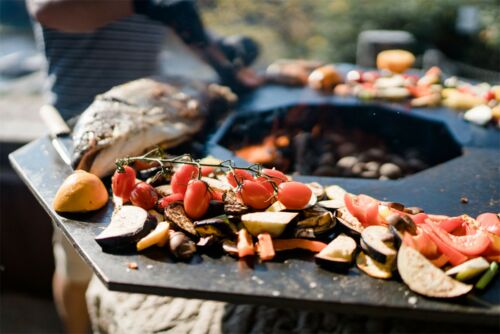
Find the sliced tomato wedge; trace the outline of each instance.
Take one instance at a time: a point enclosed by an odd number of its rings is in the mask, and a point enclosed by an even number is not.
[[[481,254],[486,250],[487,250],[491,242],[486,233],[482,231],[478,230],[475,234],[460,236],[456,236],[448,233],[435,224],[428,220],[426,223],[441,240],[459,252],[465,255],[473,257],[477,256]]]
[[[484,213],[480,215],[476,218],[476,219],[480,227],[491,233],[496,234],[494,235],[500,236],[500,220],[497,215],[498,214],[492,213]]]
[[[346,193],[344,197],[344,201],[349,212],[359,220],[363,226],[378,225],[385,225],[385,221],[379,216],[379,201],[367,195],[361,194],[356,196]]]
[[[424,224],[420,226],[426,234],[433,240],[440,252],[446,256],[451,264],[455,266],[467,261],[468,257],[461,253],[444,241],[437,235],[429,224]]]

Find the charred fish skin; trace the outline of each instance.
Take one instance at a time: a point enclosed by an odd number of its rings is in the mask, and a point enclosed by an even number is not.
[[[151,79],[139,79],[113,88],[104,94],[97,96],[92,104],[83,112],[74,128],[73,135],[74,151],[72,159],[72,165],[74,169],[84,169],[102,178],[113,172],[115,160],[122,157],[140,154],[148,148],[161,144],[168,148],[187,140],[201,129],[205,115],[209,112],[210,100],[219,101],[223,99],[228,100],[228,106],[237,99],[227,88],[195,82],[189,82],[181,84],[177,82],[167,83]]]

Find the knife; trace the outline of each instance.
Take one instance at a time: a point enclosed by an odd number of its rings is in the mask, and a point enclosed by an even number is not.
[[[64,162],[66,164],[71,167],[71,153],[72,141],[70,135],[71,131],[70,129],[56,108],[51,105],[43,105],[40,110],[40,115],[43,121],[49,130],[49,134],[53,146],[56,151]]]

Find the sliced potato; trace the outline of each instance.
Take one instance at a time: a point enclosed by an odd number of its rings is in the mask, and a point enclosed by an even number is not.
[[[402,279],[407,285],[413,291],[428,297],[451,298],[463,295],[472,290],[472,285],[464,284],[449,277],[441,270],[433,265],[432,263],[416,250],[403,244],[399,250],[397,260],[397,265],[399,273]]]
[[[299,214],[295,212],[255,212],[242,215],[241,220],[247,230],[254,236],[258,236],[258,234],[266,232],[270,234],[272,238],[273,237],[277,237],[281,235],[285,229],[288,223],[289,223]]]

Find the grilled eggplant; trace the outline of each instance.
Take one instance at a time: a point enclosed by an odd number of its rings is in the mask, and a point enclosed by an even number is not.
[[[355,240],[345,234],[341,234],[332,241],[319,253],[315,257],[316,263],[322,267],[333,270],[338,271],[343,271],[347,270],[350,266],[352,262],[357,246]]]
[[[247,212],[248,212],[249,208],[242,202],[232,190],[225,192],[223,196],[224,206],[224,211],[229,215],[241,215]]]
[[[344,197],[347,192],[347,191],[340,187],[336,185],[332,185],[325,188],[325,190],[326,196],[331,200],[342,200],[343,202]]]
[[[294,235],[295,237],[310,238],[315,238],[323,234],[330,232],[336,226],[336,221],[332,213],[325,209],[317,205],[303,211],[305,219],[299,221],[295,227]]]
[[[196,229],[195,231],[194,225],[190,218],[186,215],[183,204],[175,202],[169,205],[165,210],[165,216],[169,222],[170,222],[176,227],[192,236],[196,236],[197,234]]]
[[[364,228],[360,221],[350,213],[346,207],[342,207],[342,208],[337,209],[336,214],[337,219],[340,223],[346,227],[349,233],[356,235],[360,235],[364,229]]]
[[[428,297],[451,298],[463,295],[471,291],[473,286],[461,283],[449,277],[441,270],[433,265],[432,263],[416,250],[403,244],[399,250],[397,264],[398,271],[402,279],[407,285],[413,291]]]
[[[370,256],[375,260],[381,263],[392,264],[395,259],[397,253],[393,245],[393,236],[385,226],[369,226],[362,231],[361,236],[361,248]]]
[[[357,267],[371,277],[383,279],[388,279],[392,277],[392,264],[387,264],[381,263],[372,258],[361,251],[358,255],[356,259],[356,263]]]
[[[139,207],[126,205],[119,208],[112,216],[110,224],[95,238],[96,242],[100,245],[104,252],[117,252],[134,250],[137,242],[148,234],[156,225],[156,218],[148,214],[148,212]]]
[[[393,234],[394,238],[394,244],[397,249],[401,246],[403,239],[404,232],[406,231],[413,235],[416,235],[417,229],[416,225],[413,221],[410,216],[406,215],[392,214],[388,216],[387,215],[386,220],[389,224],[389,231]]]
[[[237,232],[235,227],[230,223],[227,216],[224,215],[212,218],[194,222],[194,227],[197,233],[202,237],[213,236],[220,238],[233,237],[235,236]]]

